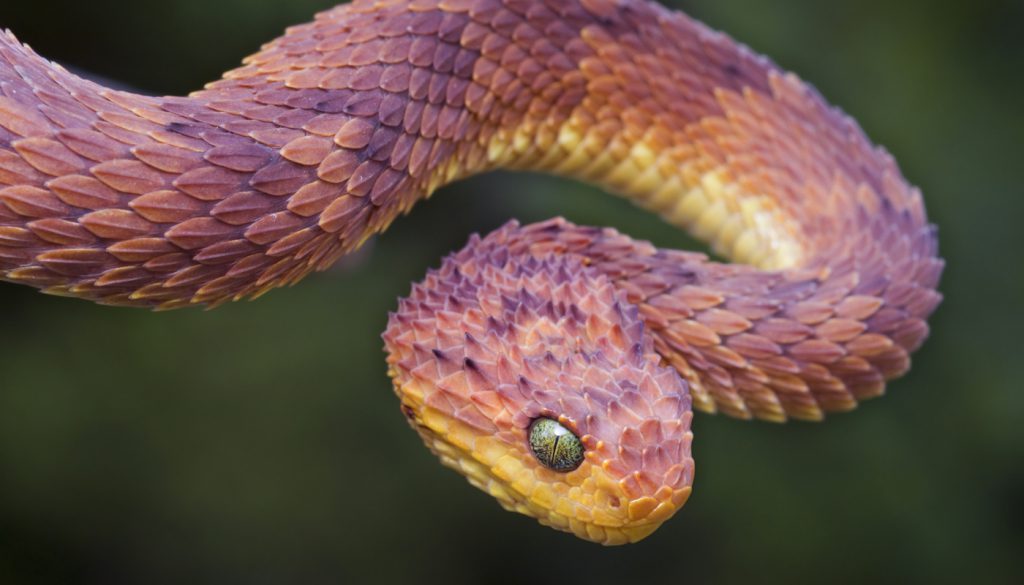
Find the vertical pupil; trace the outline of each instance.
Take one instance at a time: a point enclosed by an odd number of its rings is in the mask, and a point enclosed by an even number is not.
[[[539,461],[545,466],[555,471],[566,472],[574,470],[583,462],[583,447],[579,439],[569,430],[554,420],[546,418],[539,418],[532,423],[529,429],[529,441],[531,449]]]

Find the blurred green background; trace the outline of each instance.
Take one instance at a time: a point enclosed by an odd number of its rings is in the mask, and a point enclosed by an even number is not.
[[[683,511],[642,544],[608,550],[538,526],[533,520],[507,513],[434,460],[400,416],[385,370],[379,335],[398,296],[474,231],[489,231],[512,217],[531,222],[560,214],[583,224],[610,225],[665,246],[700,246],[627,203],[571,182],[538,176],[490,175],[450,187],[397,224],[360,259],[254,302],[203,311],[151,314],[47,297],[22,287],[0,286],[0,583],[327,583],[402,582],[487,583],[1024,582],[1024,397],[1019,369],[1024,310],[1022,155],[1024,151],[1024,4],[1020,0],[960,1],[685,0],[677,5],[795,70],[859,120],[872,137],[895,153],[910,180],[922,186],[948,265],[942,287],[947,299],[933,320],[933,334],[907,377],[892,385],[889,395],[822,424],[767,425],[701,415],[695,419],[697,472],[694,496]],[[332,4],[331,0],[92,0],[2,0],[0,21],[46,56],[151,93],[184,93],[214,78],[283,29]]]

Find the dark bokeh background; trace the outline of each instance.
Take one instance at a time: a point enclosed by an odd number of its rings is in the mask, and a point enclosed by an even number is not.
[[[400,416],[385,373],[379,335],[395,299],[473,231],[487,231],[514,217],[528,222],[560,214],[584,224],[610,225],[670,247],[698,245],[628,204],[571,182],[536,176],[491,175],[450,187],[394,226],[359,263],[308,279],[295,288],[209,312],[145,313],[50,297],[7,284],[0,290],[0,583],[172,583],[485,582],[489,583],[1024,582],[1024,393],[1021,389],[1024,195],[1021,188],[1024,123],[1024,5],[1019,1],[878,0],[686,0],[680,6],[798,72],[861,121],[870,135],[896,153],[908,177],[923,188],[949,266],[942,286],[947,299],[933,320],[933,337],[915,359],[915,369],[883,398],[822,424],[767,425],[701,415],[695,419],[697,474],[694,496],[684,510],[643,544],[603,549],[507,513],[434,460]],[[211,79],[284,29],[331,5],[331,0],[34,0],[1,0],[0,21],[49,58],[155,93],[183,93]]]

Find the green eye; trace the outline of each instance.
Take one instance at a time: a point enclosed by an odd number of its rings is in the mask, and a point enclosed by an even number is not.
[[[531,449],[539,461],[545,466],[553,470],[561,472],[569,472],[579,467],[583,460],[584,454],[584,448],[579,438],[555,420],[547,418],[538,418],[531,425],[529,429],[529,441]]]

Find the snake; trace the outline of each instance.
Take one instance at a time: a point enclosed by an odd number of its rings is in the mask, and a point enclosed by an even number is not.
[[[446,258],[399,302],[383,335],[389,375],[405,416],[433,453],[504,507],[586,540],[608,545],[636,542],[648,536],[684,505],[693,488],[692,419],[694,410],[767,421],[818,420],[884,393],[887,382],[904,374],[929,333],[928,318],[941,302],[937,229],[927,219],[921,192],[904,178],[893,157],[810,85],[721,32],[650,0],[354,0],[288,30],[224,76],[186,97],[152,97],[103,87],[39,56],[7,31],[0,33],[0,279],[103,304],[163,310],[252,298],[330,266],[445,184],[496,169],[529,170],[579,179],[636,203],[708,243],[713,254],[659,248],[605,227],[579,226],[560,218],[530,225],[511,222]]]

